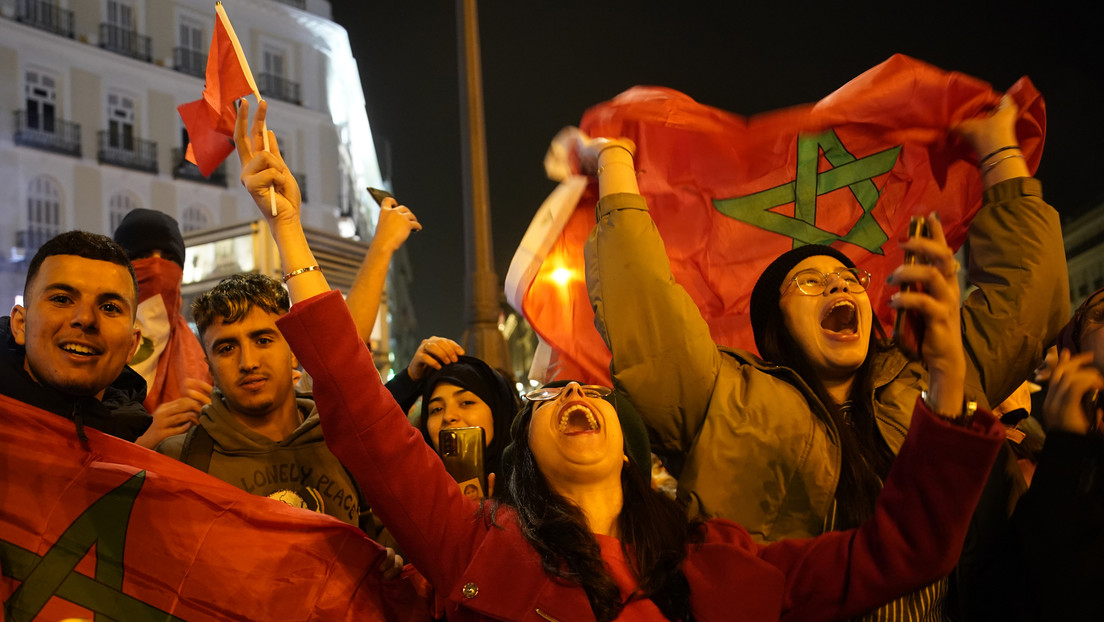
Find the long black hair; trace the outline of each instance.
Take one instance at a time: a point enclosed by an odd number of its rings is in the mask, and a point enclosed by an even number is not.
[[[545,572],[580,586],[585,591],[597,621],[603,622],[615,619],[626,605],[605,566],[599,544],[579,507],[552,490],[537,465],[529,444],[529,430],[534,403],[528,402],[513,421],[511,441],[502,458],[503,489],[492,507],[492,520],[500,506],[507,505],[513,508],[523,535],[540,555]],[[650,599],[669,620],[691,621],[689,585],[681,567],[689,545],[700,539],[701,523],[688,521],[686,513],[679,504],[652,489],[631,457],[621,470],[623,505],[618,520],[622,550],[638,582],[638,590],[629,599]]]
[[[757,338],[761,358],[771,363],[788,367],[797,373],[825,407],[826,413],[811,408],[819,418],[826,419],[837,430],[841,454],[840,478],[835,492],[836,516],[832,528],[839,530],[856,527],[872,515],[875,504],[894,457],[877,428],[872,398],[874,388],[874,370],[872,362],[876,354],[892,347],[876,316],[872,315],[872,329],[866,357],[856,372],[850,394],[850,407],[846,410],[832,398],[802,347],[795,341],[785,325],[783,313],[779,312],[766,317]]]

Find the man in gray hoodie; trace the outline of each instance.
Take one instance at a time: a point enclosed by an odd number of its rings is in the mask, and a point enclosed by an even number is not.
[[[314,401],[295,394],[293,376],[297,363],[275,322],[290,309],[288,294],[279,281],[261,274],[240,274],[225,279],[193,302],[192,310],[215,386],[211,403],[202,409],[198,425],[187,433],[167,438],[156,450],[198,468],[242,490],[333,516],[351,525],[360,526],[371,536],[377,536],[355,483],[340,462],[326,447]]]

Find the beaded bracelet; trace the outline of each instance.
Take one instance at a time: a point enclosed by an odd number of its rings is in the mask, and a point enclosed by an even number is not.
[[[306,267],[295,270],[284,275],[283,278],[284,283],[286,283],[292,278],[301,274],[322,269],[319,265],[316,264],[311,266]]]

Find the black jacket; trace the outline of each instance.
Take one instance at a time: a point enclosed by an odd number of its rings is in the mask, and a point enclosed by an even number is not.
[[[75,421],[78,437],[84,438],[83,426],[87,426],[128,441],[133,442],[143,434],[152,422],[152,418],[142,405],[146,392],[145,380],[128,366],[106,390],[102,401],[90,396],[75,396],[56,391],[35,382],[24,368],[25,349],[14,341],[10,326],[10,317],[1,317],[0,322],[0,393],[26,403]]]

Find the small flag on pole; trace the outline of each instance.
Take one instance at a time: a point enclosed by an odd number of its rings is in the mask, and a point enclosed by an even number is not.
[[[216,21],[206,66],[206,81],[202,99],[179,105],[178,110],[188,132],[189,142],[185,158],[198,166],[203,176],[209,176],[234,149],[233,138],[236,115],[235,101],[252,93],[261,102],[261,97],[243,50],[221,2],[216,4]],[[275,193],[270,191],[270,203],[273,215],[276,214]],[[264,131],[264,149],[269,150],[267,127]]]

